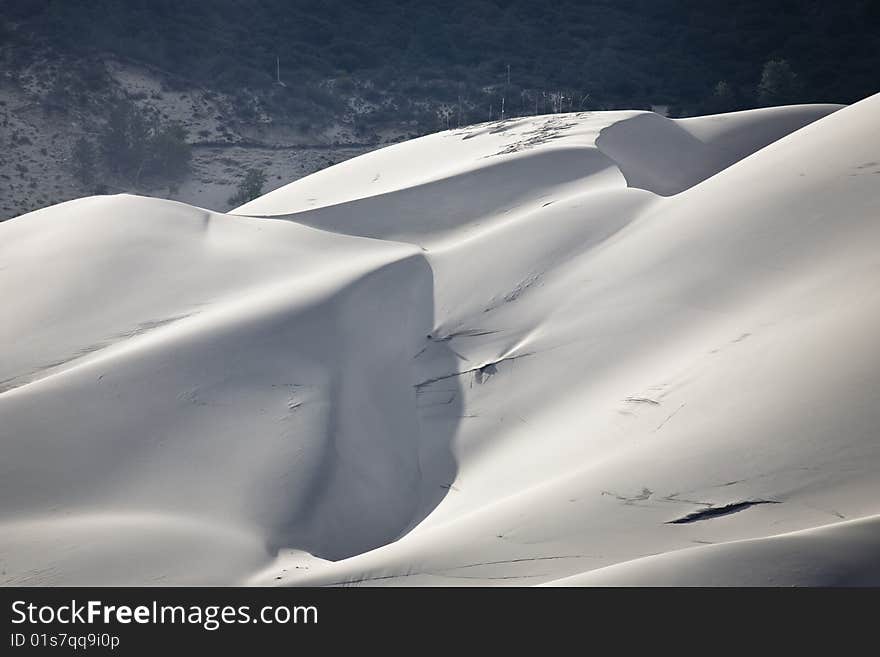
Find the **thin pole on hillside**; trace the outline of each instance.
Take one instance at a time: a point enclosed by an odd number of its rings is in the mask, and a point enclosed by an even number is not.
[[[285,83],[281,81],[280,76],[280,57],[276,56],[276,83],[282,87],[286,87]]]

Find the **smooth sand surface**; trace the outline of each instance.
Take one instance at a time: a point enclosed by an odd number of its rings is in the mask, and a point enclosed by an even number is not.
[[[0,582],[9,585],[113,584],[462,585],[880,585],[880,439],[880,287],[880,168],[879,95],[851,106],[793,106],[677,120],[642,111],[582,113],[520,118],[434,134],[346,161],[221,214],[174,202],[130,196],[89,197],[0,223],[0,345]]]

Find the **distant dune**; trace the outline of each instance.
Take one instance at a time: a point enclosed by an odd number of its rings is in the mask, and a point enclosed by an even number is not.
[[[513,119],[443,132],[375,151],[313,174],[223,215],[172,201],[122,195],[79,199],[0,222],[0,342],[0,583],[8,585],[122,584],[317,585],[880,585],[880,349],[880,133],[876,130],[880,95],[850,106],[802,105],[676,120],[643,111],[564,114]]]

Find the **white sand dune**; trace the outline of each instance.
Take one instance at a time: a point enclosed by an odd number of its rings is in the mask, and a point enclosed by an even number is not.
[[[355,158],[274,191],[225,215],[167,201],[127,196],[87,198],[0,223],[0,286],[5,312],[0,328],[0,584],[577,585],[773,585],[880,584],[880,350],[880,293],[875,283],[880,267],[880,95],[850,106],[792,106],[673,121],[648,112],[606,112],[521,118],[432,135]]]

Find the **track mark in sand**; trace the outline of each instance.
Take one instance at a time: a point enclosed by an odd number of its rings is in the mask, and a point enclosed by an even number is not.
[[[620,501],[624,502],[624,505],[633,505],[637,502],[648,500],[653,494],[653,491],[647,487],[643,487],[638,495],[630,497],[624,496],[605,490],[601,491],[602,496],[610,496]]]
[[[506,303],[510,303],[518,299],[533,286],[540,284],[543,276],[543,272],[538,272],[527,277],[521,281],[512,289],[503,295],[500,299],[496,296],[491,298],[488,305],[481,311],[484,313],[492,312]]]
[[[508,362],[534,355],[534,351],[526,353],[504,357],[477,367],[462,371],[431,378],[416,384],[414,387],[418,389],[436,382],[472,373],[479,373],[482,382],[484,376],[487,378],[493,374],[497,373],[497,366],[503,362]]]
[[[195,314],[194,312],[173,316],[158,320],[152,320],[139,323],[138,325],[131,329],[120,333],[114,336],[115,339],[131,338],[179,321],[187,318]]]
[[[572,559],[581,559],[590,558],[594,559],[603,557],[596,555],[574,554],[568,555],[527,557],[505,560],[500,560],[474,563],[448,567],[431,571],[428,573],[449,577],[456,577],[452,575],[448,575],[449,571],[455,571],[478,567],[500,565],[525,563]],[[489,576],[478,576],[459,576],[457,577],[471,579],[502,579],[526,577],[536,577],[544,575]]]
[[[679,495],[683,493],[674,493],[667,496],[662,497],[660,500],[675,503],[685,503],[708,507],[713,507],[712,503],[704,502],[688,499],[680,498]]]
[[[52,375],[59,369],[89,355],[103,350],[129,338],[133,338],[179,321],[196,314],[195,312],[159,319],[141,322],[132,328],[114,335],[109,338],[78,349],[75,353],[40,366],[28,373],[16,376],[0,381],[0,394],[35,382]]]
[[[686,404],[682,403],[679,407],[665,418],[654,430],[654,433],[658,431],[676,415],[679,411],[683,409]]]
[[[399,579],[423,575],[438,577],[446,577],[450,579],[465,579],[498,580],[525,579],[543,577],[547,577],[551,574],[545,573],[526,575],[494,576],[457,576],[444,574],[441,572],[423,571],[383,576],[369,577],[327,583],[320,585],[329,587],[338,586],[351,586],[367,582],[384,580]]]
[[[457,338],[472,337],[477,337],[495,334],[499,332],[498,330],[475,328],[477,329],[468,329],[452,332],[446,335],[438,335],[434,333],[428,334],[427,338],[432,341],[437,342],[446,342]]]
[[[653,405],[660,405],[660,402],[653,399],[640,397],[627,397],[622,401],[630,403],[645,403]]]
[[[846,515],[833,508],[824,508],[811,505],[812,504],[803,503],[804,506],[811,509],[834,516],[842,520],[846,520],[847,519]]]
[[[493,580],[491,581],[500,580],[527,579],[532,578],[547,577],[551,575],[548,573],[543,573],[527,575],[494,576],[484,576],[478,575],[474,576],[452,575],[445,573],[440,574],[434,573],[425,573],[431,575],[453,579]]]
[[[503,302],[508,303],[517,300],[521,295],[531,287],[540,281],[544,273],[540,272],[528,277],[522,281],[512,290],[503,297]]]
[[[419,408],[426,408],[438,406],[447,406],[452,404],[455,400],[457,396],[457,390],[438,390],[416,389],[416,394]]]
[[[680,518],[670,521],[664,524],[687,524],[732,514],[742,511],[757,505],[770,504],[777,504],[781,502],[773,500],[752,500],[729,504],[719,507],[712,506],[692,512]]]
[[[532,425],[525,418],[520,415],[515,413],[514,416],[516,417],[524,424],[531,427]]]
[[[567,555],[519,558],[515,559],[483,562],[453,566],[441,569],[371,577],[366,577],[344,581],[332,582],[321,586],[334,586],[356,584],[366,582],[410,577],[424,575],[465,579],[478,579],[495,580],[531,578],[548,576],[544,574],[495,576],[460,576],[448,575],[446,571],[453,571],[476,567],[516,563],[585,558],[603,558],[597,555]]]

